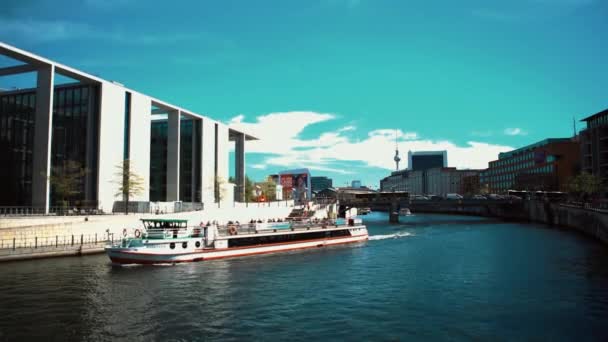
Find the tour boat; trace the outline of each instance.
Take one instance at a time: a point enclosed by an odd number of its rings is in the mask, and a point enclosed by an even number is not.
[[[112,262],[119,264],[156,264],[190,262],[279,252],[360,242],[369,239],[367,230],[360,218],[330,220],[311,220],[303,222],[290,222],[231,224],[224,226],[213,225],[189,227],[186,220],[172,219],[142,219],[143,230],[136,229],[131,237],[125,229],[123,238],[116,244],[109,245],[105,249]]]

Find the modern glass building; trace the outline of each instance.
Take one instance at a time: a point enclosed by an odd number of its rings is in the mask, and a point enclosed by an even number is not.
[[[97,161],[92,152],[97,150],[97,140],[92,138],[97,135],[99,118],[98,107],[98,87],[91,85],[69,85],[55,88],[53,96],[53,120],[51,150],[51,175],[58,177],[73,171],[73,166],[88,170],[76,183],[66,198],[59,198],[51,187],[51,206],[59,206],[61,200],[65,200],[76,206],[96,206]],[[1,172],[2,180],[14,180],[5,182],[6,186],[0,195],[0,206],[32,206],[32,188],[33,172],[34,138],[36,98],[36,92],[30,89],[0,93],[0,158],[3,166]]]
[[[143,191],[133,196],[132,201],[154,201],[215,202],[220,200],[220,188],[228,185],[218,179],[228,180],[229,143],[235,143],[235,163],[236,189],[244,189],[245,171],[245,141],[255,138],[222,123],[191,111],[129,89],[118,83],[105,80],[0,42],[0,54],[15,61],[15,66],[0,67],[0,77],[31,73],[35,75],[35,86],[29,89],[7,90],[0,88],[0,179],[0,206],[17,206],[30,207],[48,212],[50,207],[67,203],[71,206],[101,209],[107,212],[112,210],[114,202],[123,200],[115,195],[122,184],[121,177],[116,175],[125,160],[129,160],[130,171],[143,178]],[[58,75],[64,76],[74,81],[67,84],[54,84]],[[237,191],[237,201],[242,201],[243,191]]]
[[[489,191],[495,193],[503,193],[509,190],[561,191],[567,191],[567,185],[571,178],[577,174],[580,167],[580,145],[576,139],[568,138],[550,138],[512,151],[499,154],[498,160],[490,161],[488,169],[480,173],[480,183]]]
[[[312,176],[311,179],[311,183],[312,191],[315,192],[330,188],[333,186],[333,180],[330,178],[323,176]]]
[[[595,175],[601,178],[605,183],[608,182],[608,109],[607,109],[581,120],[586,122],[587,127],[580,132],[581,153],[582,155],[581,165],[582,171]]]
[[[180,201],[187,202],[201,202],[202,189],[199,186],[201,175],[201,165],[197,162],[197,158],[201,153],[201,127],[199,121],[187,119],[182,119],[180,123],[180,130],[181,134],[180,145]],[[151,134],[150,167],[150,201],[164,201],[167,193],[166,173],[167,159],[167,135],[168,123],[166,120],[158,119],[152,121]]]
[[[408,169],[414,171],[425,171],[429,169],[434,168],[447,167],[447,151],[420,151],[416,152],[408,151]]]

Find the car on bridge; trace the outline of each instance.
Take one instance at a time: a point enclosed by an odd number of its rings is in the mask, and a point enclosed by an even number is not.
[[[460,200],[464,198],[462,195],[455,193],[448,193],[447,195],[446,193],[445,199],[452,200]]]

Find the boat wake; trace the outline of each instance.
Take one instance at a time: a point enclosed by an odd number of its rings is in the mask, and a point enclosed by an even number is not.
[[[383,235],[373,235],[368,237],[368,240],[378,240],[391,239],[395,239],[410,236],[414,234],[407,232],[398,232],[398,233]]]

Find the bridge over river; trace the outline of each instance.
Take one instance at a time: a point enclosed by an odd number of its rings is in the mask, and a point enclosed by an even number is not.
[[[389,212],[389,222],[399,222],[399,212],[403,209],[407,208],[413,213],[419,212],[434,213],[467,214],[471,215],[488,216],[511,217],[515,219],[523,219],[526,217],[523,207],[523,201],[503,199],[499,200],[486,199],[482,200],[476,199],[453,199],[431,200],[412,200],[407,192],[379,192],[349,191],[345,192],[338,192],[337,197],[339,206],[338,213],[342,217],[349,208],[369,208],[376,211],[385,211]]]

